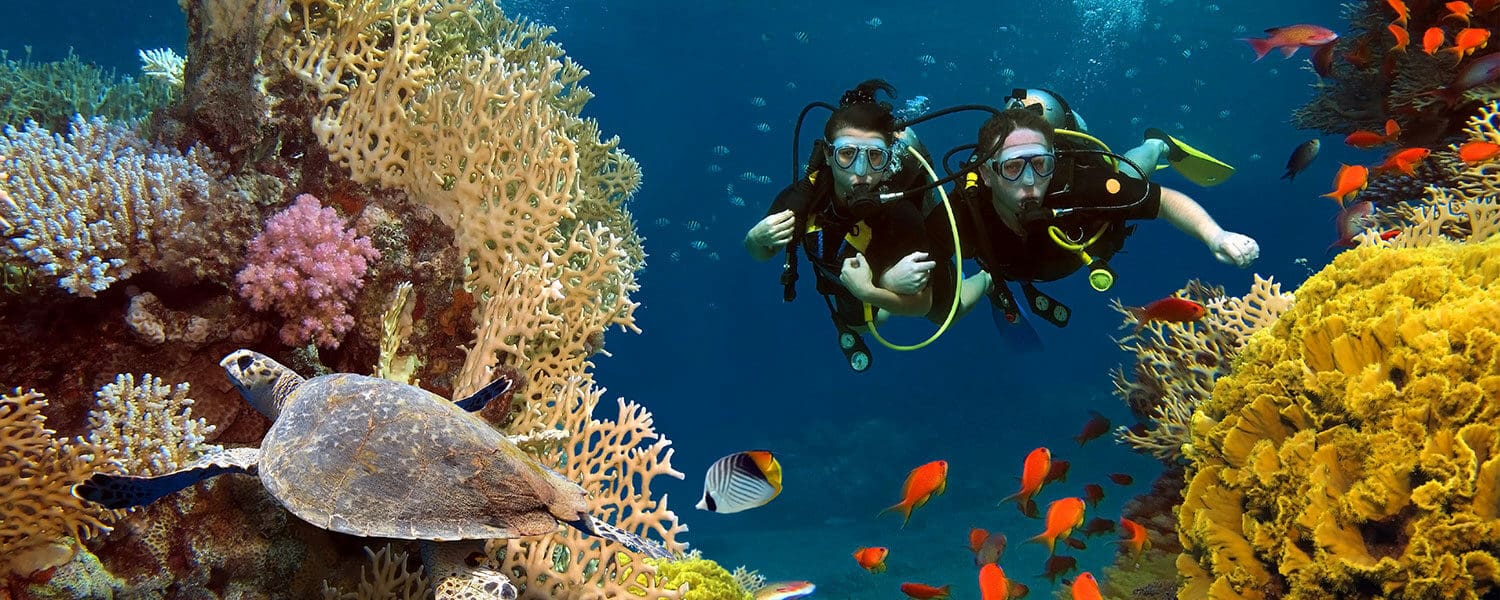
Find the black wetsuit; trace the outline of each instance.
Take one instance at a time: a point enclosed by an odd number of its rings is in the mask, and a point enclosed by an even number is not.
[[[1053,281],[1067,276],[1085,266],[1079,254],[1055,244],[1048,232],[1048,225],[1056,225],[1071,242],[1086,241],[1104,229],[1097,240],[1085,249],[1093,258],[1107,260],[1120,250],[1126,237],[1135,229],[1125,221],[1156,218],[1161,203],[1161,189],[1159,185],[1124,176],[1103,165],[1073,167],[1071,175],[1065,173],[1061,163],[1043,203],[1048,208],[1119,206],[1143,199],[1128,209],[1105,214],[1089,213],[1066,215],[1054,220],[1031,223],[1023,235],[1006,225],[994,209],[991,190],[981,182],[970,188],[961,187],[953,197],[955,217],[958,223],[964,259],[975,258],[994,278],[1022,282]],[[938,208],[928,216],[929,236],[950,254],[952,244],[946,212]],[[934,276],[934,307],[952,303],[953,284],[951,273],[944,282]],[[988,247],[981,247],[981,239],[987,240]]]
[[[844,260],[860,252],[845,240],[845,234],[866,234],[870,236],[862,254],[868,262],[876,285],[884,272],[909,254],[919,251],[932,253],[933,246],[928,240],[921,209],[922,199],[902,199],[886,203],[876,215],[859,224],[847,211],[833,207],[834,194],[833,175],[830,167],[824,166],[816,172],[816,177],[808,177],[782,190],[767,211],[766,216],[790,209],[798,215],[799,222],[805,223],[810,210],[819,231],[808,232],[804,225],[802,236],[793,240],[813,265],[810,271],[816,274],[818,292],[833,299],[836,315],[847,326],[856,327],[864,324],[863,303],[845,288],[839,279]],[[914,188],[926,183],[927,179],[914,160],[907,157],[902,169],[887,179],[878,189],[883,192]]]

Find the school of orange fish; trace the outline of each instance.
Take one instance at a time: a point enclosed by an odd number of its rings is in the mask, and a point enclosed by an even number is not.
[[[1044,544],[1050,550],[1043,574],[1055,584],[1061,579],[1074,600],[1098,600],[1102,598],[1098,581],[1090,572],[1084,571],[1069,579],[1068,575],[1078,570],[1077,559],[1057,553],[1057,543],[1081,550],[1087,546],[1074,532],[1086,538],[1118,531],[1122,548],[1137,560],[1149,543],[1143,526],[1127,518],[1115,520],[1097,517],[1085,522],[1089,510],[1095,509],[1104,496],[1103,485],[1091,483],[1084,486],[1082,495],[1062,498],[1049,503],[1041,532],[1026,541]],[[1026,596],[1030,592],[1026,585],[1008,579],[1000,565],[1008,541],[1004,533],[972,528],[966,543],[974,558],[981,600],[1010,600]],[[1038,519],[1039,513],[1035,499],[1044,486],[1066,481],[1069,462],[1055,459],[1048,448],[1042,447],[1029,452],[1022,464],[1019,490],[1000,501],[1001,505],[1014,501],[1024,515]],[[918,466],[909,473],[903,486],[901,501],[881,512],[897,512],[903,516],[903,528],[914,511],[945,491],[948,474],[948,462],[937,460]],[[852,556],[860,567],[871,573],[885,573],[889,548],[876,546],[856,548]],[[898,587],[910,599],[925,600],[949,598],[953,584],[934,585],[922,582],[901,582]],[[1081,445],[1110,431],[1110,421],[1096,412],[1074,439]],[[1129,474],[1117,473],[1107,476],[1115,485],[1132,485],[1133,479]]]

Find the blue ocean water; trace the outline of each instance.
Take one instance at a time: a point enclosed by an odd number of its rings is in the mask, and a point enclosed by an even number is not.
[[[972,562],[964,546],[970,526],[1008,532],[1012,542],[1003,564],[1014,578],[1041,573],[1046,549],[1019,543],[1042,526],[994,503],[1014,490],[1025,452],[1042,445],[1073,464],[1068,482],[1047,491],[1049,500],[1115,472],[1133,473],[1136,483],[1126,489],[1111,484],[1098,514],[1112,518],[1160,472],[1158,464],[1104,438],[1081,448],[1071,441],[1093,409],[1126,424],[1130,413],[1111,393],[1109,370],[1131,360],[1111,339],[1122,334],[1108,299],[1139,305],[1169,294],[1194,277],[1243,295],[1254,271],[1293,287],[1327,260],[1323,250],[1334,237],[1331,203],[1322,197],[1339,163],[1358,160],[1334,138],[1325,139],[1323,156],[1293,184],[1279,179],[1292,148],[1318,134],[1293,128],[1289,113],[1313,96],[1306,50],[1287,60],[1275,53],[1258,62],[1242,39],[1272,26],[1309,22],[1344,29],[1334,2],[1146,0],[1074,0],[1042,3],[950,2],[927,8],[882,1],[824,6],[787,2],[532,2],[506,8],[559,29],[554,39],[592,73],[584,82],[597,96],[585,110],[642,165],[645,183],[631,205],[650,255],[636,298],[642,334],[611,332],[595,378],[607,388],[605,410],[617,395],[646,404],[677,450],[673,464],[688,477],[663,488],[690,529],[688,542],[725,565],[745,564],[772,579],[809,579],[819,584],[818,597],[896,598],[899,582],[954,583],[955,597],[975,597]],[[1230,182],[1200,189],[1168,169],[1156,180],[1194,196],[1225,228],[1260,241],[1262,258],[1248,271],[1219,264],[1200,244],[1162,222],[1144,222],[1115,261],[1120,283],[1107,294],[1095,293],[1077,276],[1044,288],[1075,308],[1074,322],[1063,331],[1042,326],[1047,351],[1021,357],[1004,352],[982,307],[921,352],[896,352],[875,346],[875,367],[860,375],[844,366],[826,311],[805,274],[797,303],[782,303],[778,261],[752,262],[740,242],[790,175],[791,132],[798,110],[811,101],[835,102],[842,91],[873,76],[889,80],[904,99],[925,94],[935,106],[995,102],[1013,87],[1046,87],[1065,93],[1096,135],[1121,150],[1137,144],[1145,127],[1163,128],[1240,168]],[[0,5],[8,30],[0,46],[16,57],[28,45],[37,61],[61,58],[71,48],[84,59],[128,73],[138,69],[137,49],[185,46],[185,23],[174,1],[44,3],[27,0]],[[785,493],[765,507],[731,516],[694,511],[706,466],[724,454],[753,447],[774,449],[785,468]],[[875,514],[896,501],[907,470],[936,458],[951,462],[949,487],[901,529],[898,517]],[[937,152],[972,141],[982,116],[959,115],[922,127],[922,138]],[[857,546],[890,546],[889,573],[864,574],[849,556]],[[933,326],[915,319],[881,329],[887,337],[907,343],[926,338]],[[1113,561],[1113,547],[1100,540],[1080,555],[1080,567],[1097,572]],[[827,114],[814,111],[801,140],[803,156]],[[772,184],[744,181],[746,172],[770,176]],[[1028,579],[1035,595],[1049,589],[1044,580]]]

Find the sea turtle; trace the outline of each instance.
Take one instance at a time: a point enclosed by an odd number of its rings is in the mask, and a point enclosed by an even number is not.
[[[76,488],[77,495],[112,508],[141,506],[207,478],[226,473],[257,474],[271,496],[297,517],[322,528],[357,536],[436,541],[502,539],[554,533],[559,521],[585,532],[619,542],[653,558],[670,557],[665,547],[603,522],[589,514],[585,489],[542,464],[472,413],[509,389],[513,382],[501,378],[469,397],[455,403],[413,385],[342,372],[305,379],[263,354],[243,349],[228,354],[220,363],[245,400],[274,422],[258,448],[239,448],[208,456],[176,471],[156,477],[97,475]]]

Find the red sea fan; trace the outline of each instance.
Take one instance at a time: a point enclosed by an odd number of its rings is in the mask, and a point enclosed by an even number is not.
[[[345,224],[334,209],[322,207],[317,198],[309,194],[300,194],[291,207],[267,219],[265,230],[249,242],[245,268],[236,275],[240,293],[256,310],[274,309],[288,321],[279,331],[282,342],[296,347],[312,341],[325,348],[337,348],[339,337],[354,324],[348,306],[362,285],[369,262],[380,257],[368,238],[358,236],[354,230],[345,228]]]

